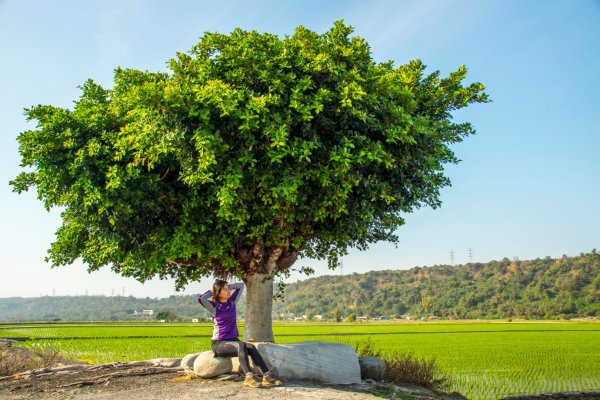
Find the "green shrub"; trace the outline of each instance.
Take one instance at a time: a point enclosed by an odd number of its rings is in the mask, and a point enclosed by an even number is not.
[[[342,314],[340,310],[339,309],[335,309],[333,312],[333,318],[335,322],[341,322],[342,318]]]
[[[357,355],[362,356],[368,356],[381,357],[381,352],[374,349],[374,348],[370,339],[370,338],[365,339],[367,340],[363,340],[354,344],[353,346],[355,351]]]

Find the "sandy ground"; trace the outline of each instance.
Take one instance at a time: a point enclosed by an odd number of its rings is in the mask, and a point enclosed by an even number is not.
[[[321,385],[307,382],[285,382],[282,386],[269,388],[252,388],[244,387],[241,381],[223,381],[197,378],[191,379],[181,372],[172,372],[142,376],[115,377],[105,383],[95,384],[86,384],[106,374],[105,371],[81,371],[73,373],[41,375],[33,375],[26,379],[12,380],[0,380],[0,399],[5,400],[40,399],[64,399],[135,400],[139,399],[148,400],[226,399],[269,400],[313,399],[332,400],[372,400],[385,398],[389,399],[418,400],[465,400],[463,396],[456,394],[451,395],[439,393],[435,394],[425,388],[392,386],[396,392],[388,390],[390,386],[374,383],[344,386],[340,385],[334,386]],[[510,400],[600,400],[600,391],[583,392],[559,393],[531,396],[514,397]],[[371,394],[375,389],[379,391],[380,397]],[[75,383],[81,383],[74,386],[68,386]]]
[[[220,379],[206,379],[194,378],[177,368],[159,367],[152,361],[139,363],[119,363],[96,366],[81,365],[53,368],[51,373],[44,369],[34,373],[22,374],[16,380],[14,376],[7,379],[0,378],[0,400],[35,399],[75,399],[132,400],[171,399],[175,400],[196,399],[290,400],[294,399],[353,400],[395,399],[410,400],[463,400],[466,398],[457,393],[452,394],[434,393],[424,388],[405,386],[398,386],[388,383],[365,380],[362,384],[346,385],[327,385],[308,382],[285,382],[282,386],[266,388],[250,388],[243,386],[241,376],[235,375],[224,376]],[[600,391],[560,393],[533,396],[514,397],[510,400],[600,400]],[[18,349],[9,350],[19,353]]]
[[[401,392],[403,399],[437,399],[441,397],[424,388],[414,387],[398,387],[390,383],[376,382],[368,380],[361,384],[347,385],[329,385],[306,382],[285,382],[282,386],[266,388],[250,388],[243,386],[241,375],[234,374],[215,379],[200,379],[187,374],[178,368],[179,363],[173,366],[171,358],[133,363],[116,363],[97,366],[90,366],[86,364],[73,365],[72,360],[61,360],[63,367],[44,369],[0,379],[0,400],[35,399],[95,399],[128,400],[171,399],[175,400],[208,398],[213,399],[286,400],[311,398],[329,400],[340,400],[345,399],[362,400],[388,398],[396,398],[395,390]],[[8,361],[13,363],[30,360],[32,354],[23,348],[3,348],[4,364]],[[376,392],[380,397],[374,396],[372,392]],[[7,356],[16,357],[9,360]]]
[[[69,375],[35,376],[19,381],[0,381],[0,398],[4,400],[31,399],[103,399],[107,400],[128,399],[170,399],[177,400],[207,398],[214,399],[243,399],[270,400],[311,399],[337,400],[346,399],[363,400],[382,399],[367,393],[371,388],[367,385],[356,385],[345,387],[328,387],[302,382],[286,382],[283,386],[268,388],[247,388],[237,381],[221,381],[198,379],[182,381],[173,381],[178,377],[182,377],[182,373],[169,373],[157,375],[125,377],[111,379],[108,384],[86,385],[75,387],[60,387],[75,382],[95,378],[89,374],[78,373]]]

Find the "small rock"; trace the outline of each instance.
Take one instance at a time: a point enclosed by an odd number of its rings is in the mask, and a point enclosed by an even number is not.
[[[373,379],[371,380],[379,381],[383,379],[385,372],[386,366],[384,362],[381,358],[369,356],[362,356],[358,357],[360,368],[361,374],[363,378]]]
[[[231,358],[218,357],[214,357],[213,351],[207,351],[202,353],[201,353],[195,358],[193,366],[194,373],[201,378],[212,378],[224,374],[232,373],[232,362]]]

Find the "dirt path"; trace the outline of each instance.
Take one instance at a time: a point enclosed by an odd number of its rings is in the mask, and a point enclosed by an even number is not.
[[[289,382],[280,387],[255,389],[244,387],[241,382],[194,379],[183,381],[173,381],[178,377],[182,377],[180,373],[169,373],[158,375],[125,377],[112,379],[106,384],[72,387],[60,387],[78,381],[94,378],[80,374],[69,375],[35,376],[17,381],[0,381],[0,397],[4,400],[31,399],[99,399],[106,400],[139,399],[147,400],[154,399],[171,399],[176,400],[208,398],[213,399],[275,400],[310,399],[339,400],[343,399],[364,400],[382,399],[368,393],[369,385],[354,385],[350,387],[328,387],[302,382]]]

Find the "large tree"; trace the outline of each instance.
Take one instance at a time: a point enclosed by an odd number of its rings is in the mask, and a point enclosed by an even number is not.
[[[392,62],[375,63],[368,44],[340,20],[324,35],[299,26],[293,35],[284,37],[236,29],[230,34],[208,33],[187,53],[180,53],[168,63],[169,73],[117,68],[112,89],[104,88],[90,80],[83,84],[82,93],[72,110],[40,104],[25,111],[38,126],[19,135],[23,171],[11,183],[17,193],[34,187],[47,209],[59,207],[63,221],[47,254],[52,267],[71,264],[81,258],[91,272],[108,265],[117,273],[144,281],[155,276],[175,278],[178,289],[205,276],[239,276],[247,285],[245,339],[272,340],[271,313],[274,277],[287,272],[299,256],[326,260],[333,269],[349,248],[365,249],[376,241],[398,242],[394,232],[404,223],[403,215],[423,206],[439,207],[439,189],[449,184],[443,165],[458,162],[449,146],[475,132],[469,123],[452,123],[452,111],[487,99],[482,83],[463,84],[467,69],[463,66],[443,79],[438,72],[425,75],[425,66],[419,59],[395,68]]]

